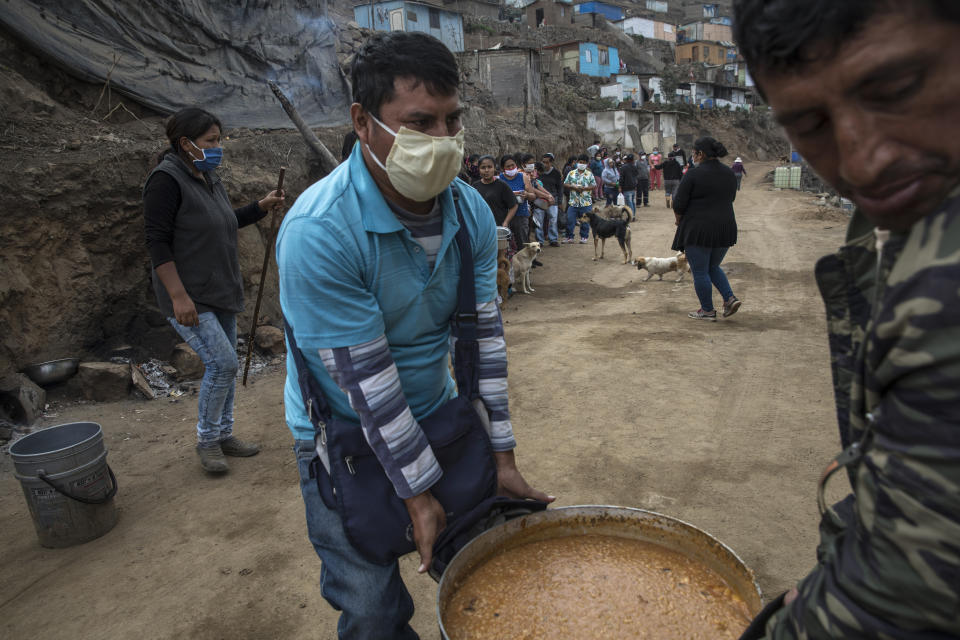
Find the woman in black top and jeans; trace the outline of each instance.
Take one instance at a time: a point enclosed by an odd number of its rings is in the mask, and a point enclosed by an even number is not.
[[[236,352],[236,316],[243,308],[243,289],[237,249],[237,230],[262,218],[270,208],[283,201],[282,193],[272,192],[259,201],[234,210],[215,170],[222,156],[220,120],[200,108],[187,108],[168,119],[166,132],[170,145],[147,179],[143,193],[146,239],[153,268],[153,284],[160,310],[179,334],[199,355],[205,367],[198,398],[197,449],[202,468],[211,473],[222,473],[228,470],[224,455],[251,456],[260,451],[257,445],[241,441],[233,436],[233,401],[238,364]]]
[[[693,277],[696,292],[700,302],[700,309],[688,314],[690,318],[716,321],[717,315],[712,302],[712,287],[716,286],[723,299],[723,317],[729,317],[740,308],[740,302],[733,293],[727,278],[720,265],[730,247],[737,243],[737,228],[733,206],[737,188],[736,179],[731,169],[720,163],[719,158],[728,155],[725,146],[709,136],[696,140],[692,157],[696,166],[683,177],[673,200],[677,229],[673,245],[674,250],[685,252]]]

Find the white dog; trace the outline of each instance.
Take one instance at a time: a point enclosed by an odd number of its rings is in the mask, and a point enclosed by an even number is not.
[[[676,281],[682,280],[684,273],[689,270],[686,258],[684,252],[679,252],[676,256],[668,258],[648,257],[641,257],[636,259],[636,265],[638,270],[645,269],[648,271],[648,276],[643,282],[650,280],[655,275],[659,275],[659,280],[663,280],[663,274],[673,271],[677,271],[679,275]]]
[[[527,244],[512,257],[512,264],[514,272],[515,283],[523,293],[528,294],[535,292],[532,286],[530,276],[533,260],[537,258],[541,252],[541,246],[539,242],[532,242]]]

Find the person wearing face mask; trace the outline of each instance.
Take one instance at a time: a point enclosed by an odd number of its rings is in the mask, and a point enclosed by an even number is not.
[[[579,217],[589,213],[592,209],[593,200],[592,195],[596,187],[596,181],[588,166],[589,158],[586,154],[581,154],[574,170],[569,173],[564,181],[564,187],[569,195],[569,205],[567,209],[567,219],[565,243],[574,243],[574,231]],[[580,226],[580,244],[586,244],[589,236],[589,223],[583,222]]]
[[[517,468],[513,450],[516,444],[508,403],[506,350],[496,284],[497,239],[494,218],[480,194],[456,177],[462,165],[464,135],[456,58],[441,41],[423,32],[375,32],[357,52],[351,70],[353,98],[350,114],[359,141],[349,159],[303,193],[285,217],[277,239],[280,299],[287,332],[287,380],[284,392],[285,418],[294,438],[309,537],[322,561],[322,595],[341,613],[336,630],[340,638],[407,640],[418,637],[409,624],[414,605],[399,572],[397,539],[418,551],[420,573],[430,568],[437,534],[446,527],[450,494],[438,494],[463,463],[471,469],[478,460],[490,473],[456,486],[455,497],[485,490],[516,498],[554,499],[531,487]],[[464,432],[463,447],[485,437],[484,453],[453,465],[438,461],[438,441],[427,439],[438,422]],[[451,360],[462,394],[447,367]]]
[[[546,219],[546,238],[549,242],[550,246],[555,247],[559,246],[558,223],[559,204],[563,196],[563,182],[564,176],[558,168],[554,166],[555,156],[551,153],[545,153],[542,157],[541,165],[543,170],[539,172],[539,179],[541,183],[553,199],[549,204]]]
[[[605,167],[601,174],[601,179],[603,183],[603,194],[606,200],[606,206],[610,206],[616,202],[620,189],[619,185],[620,175],[612,158],[605,159]]]
[[[516,158],[512,155],[504,155],[501,159],[501,167],[502,171],[499,178],[511,188],[518,204],[517,211],[510,222],[511,240],[517,249],[529,242],[530,224],[531,211],[530,204],[536,197],[529,176],[525,171],[521,171]]]
[[[273,206],[283,202],[283,194],[273,191],[259,201],[234,209],[216,171],[222,158],[221,123],[217,117],[200,108],[187,108],[176,113],[166,122],[166,133],[170,146],[159,155],[157,165],[147,177],[143,191],[145,234],[152,265],[152,282],[160,310],[177,332],[197,353],[203,362],[205,370],[198,396],[197,451],[202,468],[210,473],[225,473],[229,468],[224,456],[251,457],[259,451],[258,445],[240,440],[233,435],[235,377],[238,367],[236,348],[236,317],[243,309],[243,285],[237,249],[237,229],[262,219]]]
[[[521,163],[530,184],[530,188],[536,197],[530,204],[532,211],[531,220],[534,226],[536,240],[542,244],[546,244],[545,228],[549,221],[548,215],[549,209],[554,200],[552,195],[547,191],[540,179],[540,174],[543,169],[543,164],[535,162],[535,157],[530,154],[523,154]],[[533,266],[542,266],[539,260],[533,260]]]
[[[603,183],[602,178],[602,173],[604,168],[605,148],[598,153],[594,157],[590,162],[589,169],[593,175],[596,186],[593,193],[593,197],[596,201],[603,197],[602,188]]]
[[[662,169],[658,169],[657,167],[663,161],[663,157],[659,150],[655,148],[648,158],[648,162],[650,167],[650,190],[658,190],[662,188],[662,182],[663,176]]]

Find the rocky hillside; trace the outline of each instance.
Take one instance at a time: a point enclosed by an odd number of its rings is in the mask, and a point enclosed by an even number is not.
[[[30,362],[70,356],[87,358],[106,355],[119,346],[132,347],[136,358],[156,357],[166,359],[178,338],[156,309],[143,233],[141,189],[156,152],[164,147],[163,118],[103,87],[81,82],[29,53],[27,47],[0,33],[0,98],[5,110],[0,130],[0,191],[6,195],[0,226],[0,371],[15,370]],[[584,149],[594,135],[585,129],[585,110],[596,107],[597,82],[573,77],[545,85],[545,110],[529,114],[525,126],[522,112],[496,109],[490,96],[464,78],[468,151],[490,153],[551,151],[561,156]],[[290,202],[308,185],[306,148],[298,132],[231,129],[226,122],[223,180],[237,207],[261,196],[274,187],[279,166],[287,166],[286,185]],[[747,158],[769,158],[784,142],[763,117],[719,113],[714,115],[692,114],[681,119],[681,135],[710,132],[727,141],[731,151]],[[241,333],[248,332],[270,221],[269,217],[240,233],[240,256],[249,309],[239,320]],[[338,17],[340,63],[347,63],[364,36],[357,26]],[[279,326],[275,268],[268,274],[261,321]],[[327,147],[337,155],[349,126],[315,131]]]

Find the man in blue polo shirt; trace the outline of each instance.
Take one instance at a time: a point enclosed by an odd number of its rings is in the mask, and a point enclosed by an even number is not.
[[[473,254],[478,323],[480,398],[497,465],[499,494],[553,501],[551,497],[530,487],[515,466],[513,431],[507,403],[506,352],[496,290],[496,236],[493,215],[477,192],[455,177],[464,156],[456,61],[441,41],[422,33],[389,32],[374,35],[357,55],[352,70],[353,99],[350,113],[358,140],[348,160],[323,180],[306,190],[288,213],[277,238],[281,306],[311,373],[320,384],[335,417],[359,426],[410,516],[422,573],[430,564],[433,542],[445,525],[445,511],[429,490],[443,473],[418,423],[457,394],[447,366],[451,337],[450,321],[457,304],[460,257],[454,237],[459,227],[451,186],[456,187]],[[296,364],[289,354],[285,395],[286,419],[295,439],[310,539],[322,561],[321,586],[324,597],[342,612],[337,633],[344,638],[417,638],[409,623],[414,609],[395,562],[385,567],[368,561],[348,542],[338,511],[326,508],[308,468],[315,451],[329,469],[323,440],[315,440],[298,385]]]

